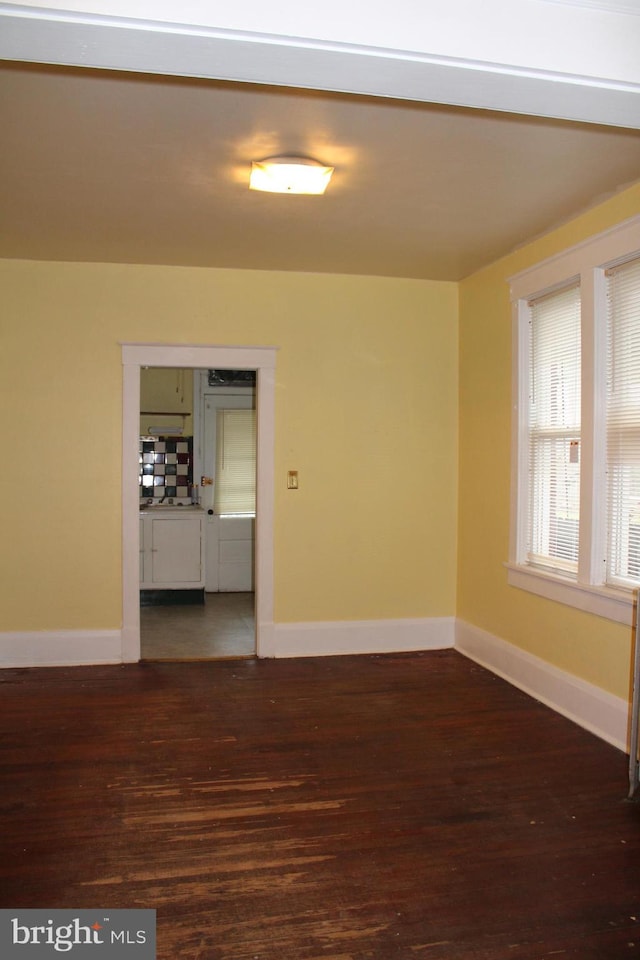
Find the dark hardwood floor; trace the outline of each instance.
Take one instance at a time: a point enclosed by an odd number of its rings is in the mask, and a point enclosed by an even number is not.
[[[627,757],[451,650],[409,655],[199,663],[153,663],[108,667],[0,671],[2,852],[0,859],[0,907],[156,908],[159,960],[504,960],[640,958],[640,804],[627,802]]]

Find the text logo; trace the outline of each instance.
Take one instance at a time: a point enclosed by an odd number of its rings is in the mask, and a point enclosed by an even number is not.
[[[33,960],[59,956],[63,954],[71,956],[73,960],[130,960],[156,960],[156,910],[44,910],[36,909],[14,910],[1,909],[0,914],[0,956],[5,960]]]

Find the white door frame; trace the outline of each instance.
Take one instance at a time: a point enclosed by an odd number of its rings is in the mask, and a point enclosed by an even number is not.
[[[255,541],[256,641],[256,654],[261,657],[273,648],[273,533],[274,465],[275,375],[276,347],[244,347],[197,345],[166,345],[138,343],[122,343],[123,380],[122,485],[122,589],[123,603],[122,662],[137,662],[140,658],[139,543],[139,527],[138,456],[141,367],[206,368],[256,370],[257,442],[257,495]]]

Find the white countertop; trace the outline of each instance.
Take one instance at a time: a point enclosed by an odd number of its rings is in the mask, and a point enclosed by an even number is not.
[[[141,516],[146,515],[160,515],[164,516],[168,514],[174,515],[187,515],[197,513],[203,513],[204,510],[202,506],[189,503],[179,504],[181,503],[145,504],[140,505],[139,513]]]

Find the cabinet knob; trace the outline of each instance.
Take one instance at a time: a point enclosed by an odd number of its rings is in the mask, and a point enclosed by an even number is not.
[[[208,509],[207,512],[209,516],[215,515],[213,509]]]

